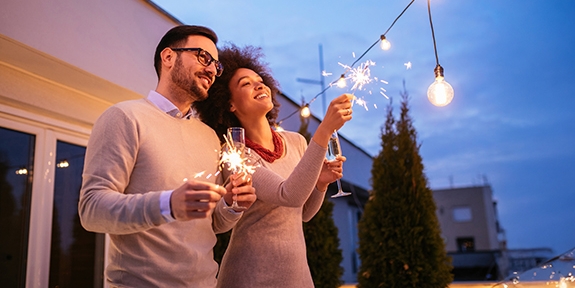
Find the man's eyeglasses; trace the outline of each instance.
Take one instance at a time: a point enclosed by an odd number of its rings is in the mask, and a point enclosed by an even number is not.
[[[197,51],[197,58],[199,63],[207,67],[208,66],[213,62],[215,64],[216,70],[216,75],[217,77],[221,76],[222,73],[224,68],[222,64],[217,60],[214,59],[210,53],[205,50],[201,48],[172,48],[170,47],[171,50],[176,51]]]

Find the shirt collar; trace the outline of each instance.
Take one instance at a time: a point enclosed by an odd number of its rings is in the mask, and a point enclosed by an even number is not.
[[[195,117],[195,114],[192,108],[184,115],[182,115],[182,112],[170,101],[165,97],[157,92],[153,90],[148,93],[147,99],[164,112],[175,118],[181,118],[190,119],[190,117]]]

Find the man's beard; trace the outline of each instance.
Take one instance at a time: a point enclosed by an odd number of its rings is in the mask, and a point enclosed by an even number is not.
[[[172,79],[173,83],[181,89],[187,92],[191,97],[193,101],[200,101],[205,100],[208,96],[207,90],[202,89],[201,84],[197,82],[198,76],[206,74],[200,71],[195,73],[194,77],[190,77],[189,73],[184,69],[181,58],[177,57],[173,72],[172,73]]]

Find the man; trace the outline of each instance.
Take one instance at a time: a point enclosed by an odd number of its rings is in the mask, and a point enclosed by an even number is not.
[[[217,267],[212,250],[216,242],[215,233],[227,232],[239,219],[243,213],[225,209],[235,196],[241,205],[249,207],[257,199],[249,177],[232,176],[232,183],[225,188],[215,184],[218,165],[220,146],[215,132],[192,115],[191,104],[206,98],[211,85],[223,68],[217,59],[217,35],[206,27],[184,25],[175,27],[166,33],[156,48],[154,64],[159,80],[155,91],[151,91],[147,98],[119,103],[106,110],[95,123],[87,148],[79,206],[79,214],[83,227],[87,230],[111,235],[105,277],[112,287],[215,287]]]

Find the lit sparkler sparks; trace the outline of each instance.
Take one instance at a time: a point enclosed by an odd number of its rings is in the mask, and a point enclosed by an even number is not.
[[[353,68],[347,65],[341,63],[337,63],[343,67],[349,72],[349,76],[345,78],[350,80],[354,83],[351,89],[353,91],[362,90],[364,86],[370,83],[375,79],[370,76],[371,72],[369,66],[375,65],[375,62],[371,61],[372,60],[368,60],[357,67]]]
[[[248,153],[244,152],[245,147],[239,147],[234,144],[225,134],[224,136],[225,142],[222,150],[219,165],[220,163],[220,167],[226,166],[229,171],[233,173],[239,173],[244,172],[247,174],[253,174],[256,168],[247,157],[243,156]]]
[[[346,73],[345,72],[340,80],[350,79],[353,84],[351,88],[352,94],[354,94],[354,98],[352,103],[362,106],[367,112],[368,109],[368,102],[362,97],[358,97],[355,95],[355,91],[360,90],[364,90],[365,86],[373,82],[388,84],[388,82],[384,80],[380,80],[376,77],[371,77],[371,73],[370,66],[374,66],[376,62],[369,60],[365,62],[360,64],[357,68],[353,68],[347,65],[341,63],[337,63],[346,69]],[[380,88],[380,92],[386,99],[390,98],[385,94],[386,90],[384,88]],[[347,73],[349,73],[348,77],[343,77]],[[377,105],[374,104],[374,108],[377,109]],[[370,96],[372,93],[370,90],[369,92]]]
[[[233,142],[229,139],[227,135],[224,135],[225,142],[220,154],[220,158],[218,163],[219,171],[217,171],[213,174],[211,173],[207,174],[205,178],[208,179],[214,176],[218,176],[221,172],[224,167],[233,174],[238,173],[244,172],[244,177],[255,172],[255,169],[261,165],[260,160],[252,164],[250,159],[248,157],[244,157],[244,155],[249,155],[249,148],[247,149],[248,151],[244,152],[245,147],[239,147],[235,146]],[[203,177],[206,171],[202,171],[195,174],[193,178],[198,178]],[[229,176],[224,182],[221,186],[225,186],[229,180]],[[184,177],[184,181],[187,181],[188,179]]]
[[[403,64],[406,66],[406,70],[408,70],[412,68],[412,64],[409,60],[408,62]]]

